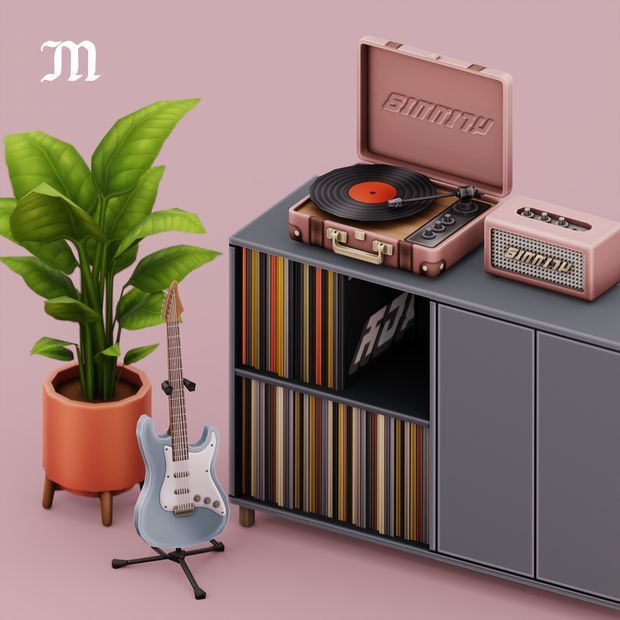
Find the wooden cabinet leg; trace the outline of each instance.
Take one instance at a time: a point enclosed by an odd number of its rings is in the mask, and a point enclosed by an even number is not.
[[[255,521],[255,511],[252,509],[244,507],[239,507],[239,522],[241,526],[246,527],[250,527],[254,525]]]
[[[101,516],[103,526],[110,526],[112,523],[113,506],[112,493],[111,491],[100,492]]]
[[[46,509],[51,509],[52,505],[56,488],[56,484],[50,480],[45,475],[44,481],[44,485],[42,501],[42,506]]]

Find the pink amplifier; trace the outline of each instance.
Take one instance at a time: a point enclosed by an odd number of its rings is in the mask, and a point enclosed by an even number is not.
[[[620,281],[620,223],[519,195],[508,198],[485,219],[485,269],[489,273],[592,301]]]

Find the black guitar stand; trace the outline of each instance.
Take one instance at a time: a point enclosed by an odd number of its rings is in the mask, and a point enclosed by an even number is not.
[[[127,560],[119,559],[113,559],[111,563],[113,569],[117,569],[128,565],[145,563],[163,560],[170,560],[175,562],[180,565],[193,588],[196,599],[205,599],[206,593],[198,584],[185,560],[186,557],[210,552],[223,552],[225,548],[224,544],[214,539],[210,541],[212,547],[201,548],[187,551],[177,547],[174,551],[166,553],[161,549],[157,547],[151,547],[158,555]]]

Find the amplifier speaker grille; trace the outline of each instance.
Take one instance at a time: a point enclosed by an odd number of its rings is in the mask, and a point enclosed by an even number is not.
[[[494,268],[521,275],[578,291],[584,291],[584,258],[581,252],[559,246],[543,241],[518,235],[514,233],[496,229],[491,229],[491,261]],[[570,263],[573,267],[567,272],[562,272],[537,264],[522,261],[506,256],[506,251],[510,248],[516,248],[531,252],[535,255],[549,257]]]

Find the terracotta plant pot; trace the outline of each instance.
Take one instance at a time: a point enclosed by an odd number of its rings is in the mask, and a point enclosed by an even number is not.
[[[71,364],[57,369],[44,381],[43,388],[42,428],[43,432],[43,466],[46,475],[43,498],[43,505],[46,509],[51,507],[55,490],[62,489],[80,495],[99,496],[101,503],[102,523],[109,526],[112,521],[112,495],[129,489],[144,480],[145,470],[136,437],[136,424],[142,414],[151,415],[151,386],[144,372],[130,366],[122,368],[121,379],[135,386],[138,392],[116,401],[91,403],[72,399],[59,393],[57,389],[79,375],[78,365]]]

